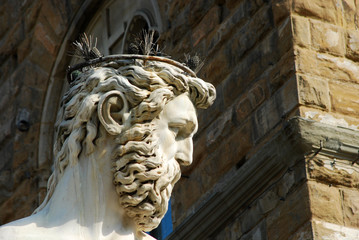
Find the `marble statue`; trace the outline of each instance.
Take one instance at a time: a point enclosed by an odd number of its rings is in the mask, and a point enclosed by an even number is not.
[[[191,165],[193,147],[192,138],[198,128],[196,108],[206,108],[212,104],[215,98],[215,87],[196,77],[192,71],[179,63],[163,57],[120,55],[118,57],[100,58],[81,68],[77,76],[70,84],[70,88],[63,98],[57,119],[54,152],[54,170],[48,182],[48,192],[44,201],[31,216],[6,224],[0,228],[0,239],[47,239],[105,240],[114,239],[128,240],[141,239],[154,239],[145,232],[156,228],[167,210],[169,198],[174,185],[181,178],[180,165]]]

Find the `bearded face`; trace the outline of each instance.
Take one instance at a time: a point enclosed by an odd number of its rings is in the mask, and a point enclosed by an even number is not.
[[[189,165],[192,161],[192,138],[197,129],[197,120],[195,108],[189,98],[186,94],[182,94],[166,104],[160,115],[149,123],[139,123],[135,124],[129,129],[125,131],[118,137],[117,142],[119,145],[115,152],[114,159],[114,182],[119,198],[119,202],[129,217],[133,218],[138,230],[149,231],[157,227],[167,210],[170,196],[174,185],[179,179],[181,174],[179,164]]]

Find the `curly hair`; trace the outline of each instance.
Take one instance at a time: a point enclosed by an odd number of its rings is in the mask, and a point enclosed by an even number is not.
[[[43,202],[34,213],[43,209],[51,197],[66,168],[77,164],[80,154],[88,155],[94,152],[96,140],[100,138],[99,129],[101,125],[97,112],[97,106],[101,97],[107,92],[114,90],[122,92],[128,104],[132,127],[122,132],[118,132],[117,142],[120,146],[114,154],[114,181],[122,207],[130,209],[127,214],[134,219],[140,229],[147,231],[156,227],[167,209],[167,201],[154,196],[163,195],[163,199],[169,197],[173,184],[157,184],[157,192],[152,194],[149,185],[154,186],[147,179],[143,179],[140,191],[138,182],[143,171],[153,171],[153,181],[163,182],[164,173],[173,173],[173,179],[168,180],[174,184],[180,177],[174,172],[179,171],[179,166],[162,165],[154,156],[153,147],[154,142],[151,133],[155,127],[150,123],[162,110],[168,101],[183,93],[188,93],[193,104],[198,108],[206,108],[213,103],[215,96],[215,88],[210,84],[198,78],[189,76],[180,69],[167,63],[153,61],[129,60],[109,63],[105,66],[88,69],[82,73],[71,83],[70,88],[63,98],[57,117],[54,150],[54,170],[48,181],[48,192]],[[143,218],[150,219],[149,215],[135,215],[134,202],[141,203],[142,209],[148,209],[148,203],[160,205],[161,211],[151,209],[147,212],[157,215],[157,220],[152,217],[149,222],[144,222]],[[142,162],[143,165],[129,164],[133,159]],[[139,194],[136,200],[133,193],[136,189]],[[148,198],[150,202],[144,203],[144,198]]]

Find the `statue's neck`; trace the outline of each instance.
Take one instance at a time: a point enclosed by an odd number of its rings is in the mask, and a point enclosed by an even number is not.
[[[126,236],[130,239],[135,239],[134,229],[130,221],[125,215],[118,202],[118,197],[114,186],[112,182],[113,177],[111,170],[112,163],[110,159],[112,150],[104,142],[105,146],[97,147],[102,150],[89,156],[82,156],[76,165],[67,167],[64,174],[58,183],[55,192],[44,209],[39,212],[46,220],[45,225],[48,223],[55,227],[59,226],[67,228],[74,234],[84,236],[84,239],[106,239],[106,236],[111,237],[119,235],[124,237],[120,239],[127,239]]]

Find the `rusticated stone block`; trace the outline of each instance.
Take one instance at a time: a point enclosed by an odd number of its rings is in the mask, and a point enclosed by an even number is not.
[[[227,18],[219,25],[218,29],[214,35],[210,38],[210,41],[208,45],[208,54],[210,54],[214,51],[218,50],[220,43],[227,41],[230,36],[235,33],[235,29],[238,28],[242,27],[246,22],[248,20],[244,2],[241,2],[241,5],[240,5],[236,8],[232,14],[232,15]],[[238,39],[237,35],[234,39]]]
[[[284,19],[288,17],[290,14],[290,2],[287,0],[276,0],[272,1],[272,8],[274,23],[277,25]]]
[[[243,240],[248,240],[265,239],[270,239],[268,238],[267,237],[267,232],[265,224],[265,221],[261,221],[256,227],[249,232],[243,235],[240,239]]]
[[[261,213],[261,210],[259,205],[258,202],[255,202],[255,203],[248,207],[245,211],[241,217],[241,224],[242,232],[248,232],[256,226],[260,221],[263,217]]]
[[[314,220],[312,224],[313,228],[313,240],[321,240],[325,239],[336,240],[344,240],[342,239],[354,240],[359,239],[359,231],[358,229],[350,228],[338,225],[339,224],[334,224],[323,221]]]
[[[320,21],[310,20],[310,29],[312,46],[320,51],[342,56],[345,54],[344,34],[342,29],[338,27],[331,24],[324,23]]]
[[[341,169],[335,168],[335,166],[331,168],[323,167],[324,164],[329,165],[328,162],[333,162],[333,160],[331,159],[319,160],[321,159],[314,159],[309,162],[310,166],[309,171],[309,175],[310,179],[314,179],[318,181],[333,185],[344,186],[352,188],[359,188],[359,173],[350,168],[347,162],[343,161],[342,165],[348,165],[348,169]],[[342,161],[337,159],[336,161]]]
[[[308,18],[303,17],[294,15],[295,16],[292,16],[293,39],[294,44],[301,46],[301,47],[308,46],[311,44],[310,27],[309,21]]]
[[[209,82],[214,83],[212,84],[217,85],[220,83],[225,80],[226,77],[230,74],[233,69],[232,67],[231,69],[231,55],[228,50],[228,47],[225,45],[217,50],[215,54],[213,58],[214,59],[206,59],[205,65],[203,67],[200,72],[203,73],[205,79]]]
[[[332,56],[327,54],[323,54],[308,50],[302,49],[296,49],[296,68],[298,72],[306,74],[311,74],[329,79],[333,79],[359,82],[359,65],[350,60],[345,58],[340,58]]]
[[[57,36],[61,36],[66,30],[63,26],[68,24],[69,19],[67,14],[66,11],[68,7],[66,2],[62,1],[47,1],[42,4],[41,9],[42,7],[41,12],[39,16],[40,21],[41,21],[47,25],[47,35],[51,35],[53,37]]]
[[[268,240],[281,239],[287,239],[301,226],[311,218],[310,209],[310,205],[308,197],[308,189],[306,184],[302,184],[285,199],[268,215],[267,222],[267,228]]]
[[[293,40],[292,25],[290,19],[291,18],[286,18],[278,28],[274,31],[275,33],[271,40],[267,43],[270,44],[276,44],[278,48],[274,51],[278,51],[278,57],[280,57],[284,55],[289,51],[293,52]],[[276,59],[277,62],[280,59]]]
[[[299,15],[322,20],[328,22],[332,23],[336,25],[341,26],[343,23],[341,7],[341,2],[334,0],[293,0],[293,11]]]
[[[208,11],[208,12],[201,21],[195,28],[193,31],[192,36],[192,40],[193,46],[195,46],[208,34],[218,26],[219,22],[219,18],[220,10],[218,6],[214,6],[213,8]]]
[[[311,211],[313,218],[324,221],[341,225],[343,225],[343,215],[340,194],[339,189],[335,187],[331,187],[327,184],[317,183],[318,182],[309,181],[308,184]]]
[[[313,235],[312,226],[311,222],[307,222],[294,233],[288,240],[309,240],[313,239]]]
[[[269,71],[269,88],[270,94],[274,94],[284,83],[294,75],[295,68],[294,55],[292,51],[289,51],[281,57],[277,64],[272,67]]]
[[[298,84],[299,98],[299,102],[304,105],[308,105],[315,106],[326,109],[330,109],[329,87],[327,81],[319,78],[306,76],[307,75],[300,75],[298,74],[297,78]]]
[[[358,93],[359,89],[359,85],[358,84],[337,82],[332,81],[329,84],[330,95],[332,104],[332,109],[335,111],[341,112],[342,113],[355,115],[358,113],[359,109],[359,97]]]
[[[359,213],[359,193],[358,189],[348,189],[344,188],[340,190],[340,191],[342,199],[343,212],[344,218],[344,224],[345,226],[350,227],[359,228],[359,217],[358,219]]]
[[[255,109],[254,107],[253,109],[250,99],[246,96],[248,95],[244,95],[242,99],[235,105],[235,112],[236,120],[239,124],[240,123],[246,119]]]
[[[260,106],[260,104],[264,102],[268,95],[268,91],[265,79],[262,79],[256,83],[244,94],[243,95],[235,106],[235,114],[237,122],[240,123],[246,118],[254,111]]]
[[[359,20],[357,15],[358,13],[356,2],[355,0],[342,0],[343,12],[344,13],[343,15],[345,22],[345,28],[352,30],[357,30],[359,25]]]
[[[276,126],[281,120],[284,117],[298,105],[298,95],[296,87],[296,83],[295,78],[292,78],[283,86],[270,98],[264,102],[261,106],[255,113],[253,118],[254,132],[253,136],[254,138],[254,142],[257,143],[262,137]]]
[[[209,149],[215,149],[223,139],[225,139],[228,134],[232,133],[233,129],[234,129],[234,125],[232,121],[233,111],[234,110],[230,107],[218,118],[212,123],[209,127],[207,131],[206,144]]]
[[[169,2],[171,3],[166,3],[167,16],[170,21],[172,21],[177,15],[178,17],[178,13],[183,10],[184,7],[189,4],[190,1],[188,0],[185,1],[181,0],[176,0],[174,1]]]
[[[40,1],[32,1],[32,5],[26,11],[24,15],[25,26],[25,30],[26,32],[30,32],[33,28],[35,26],[36,22],[38,19],[39,14],[41,10],[41,5],[42,5]]]
[[[215,1],[213,0],[199,0],[197,1],[190,1],[185,5],[188,5],[189,9],[188,19],[187,20],[190,26],[196,26],[202,18],[206,16],[213,5],[214,5]],[[209,20],[208,17],[207,20]],[[218,7],[213,7],[216,8]]]
[[[57,49],[57,45],[55,40],[51,39],[48,33],[49,31],[49,29],[45,27],[43,23],[40,23],[36,24],[34,32],[34,38],[38,41],[45,47],[49,54],[54,55],[55,55]]]
[[[359,59],[359,31],[351,30],[349,31],[347,31],[346,40],[346,57],[355,60],[353,61],[358,61]]]
[[[1,211],[2,209],[2,214],[0,214],[0,224],[4,224],[11,221],[21,218],[25,216],[29,216],[36,207],[38,205],[37,198],[36,182],[32,179],[26,179],[21,183],[11,197],[0,206]]]
[[[215,238],[215,240],[235,240],[239,239],[242,235],[240,221],[237,219],[234,221],[229,225],[224,228]]]
[[[31,36],[30,36],[20,43],[20,44],[17,50],[18,62],[19,63],[21,63],[30,52],[31,51],[31,47],[32,35],[31,33]]]
[[[233,131],[232,135],[229,136],[227,141],[224,146],[224,151],[227,153],[224,164],[223,162],[224,169],[229,169],[235,165],[238,167],[246,161],[245,157],[249,150],[253,147],[252,136],[252,126],[250,120],[242,123],[238,128]],[[224,170],[223,172],[219,174],[225,174]]]
[[[266,33],[272,28],[271,21],[270,22],[271,17],[270,13],[271,9],[269,6],[265,6],[259,10],[249,21],[240,28],[232,38],[230,44],[228,45],[229,49],[228,53],[232,56],[233,65],[237,64],[242,59],[244,54],[246,53],[263,38],[265,33]],[[270,41],[267,37],[266,42]],[[272,48],[275,46],[271,46]]]

